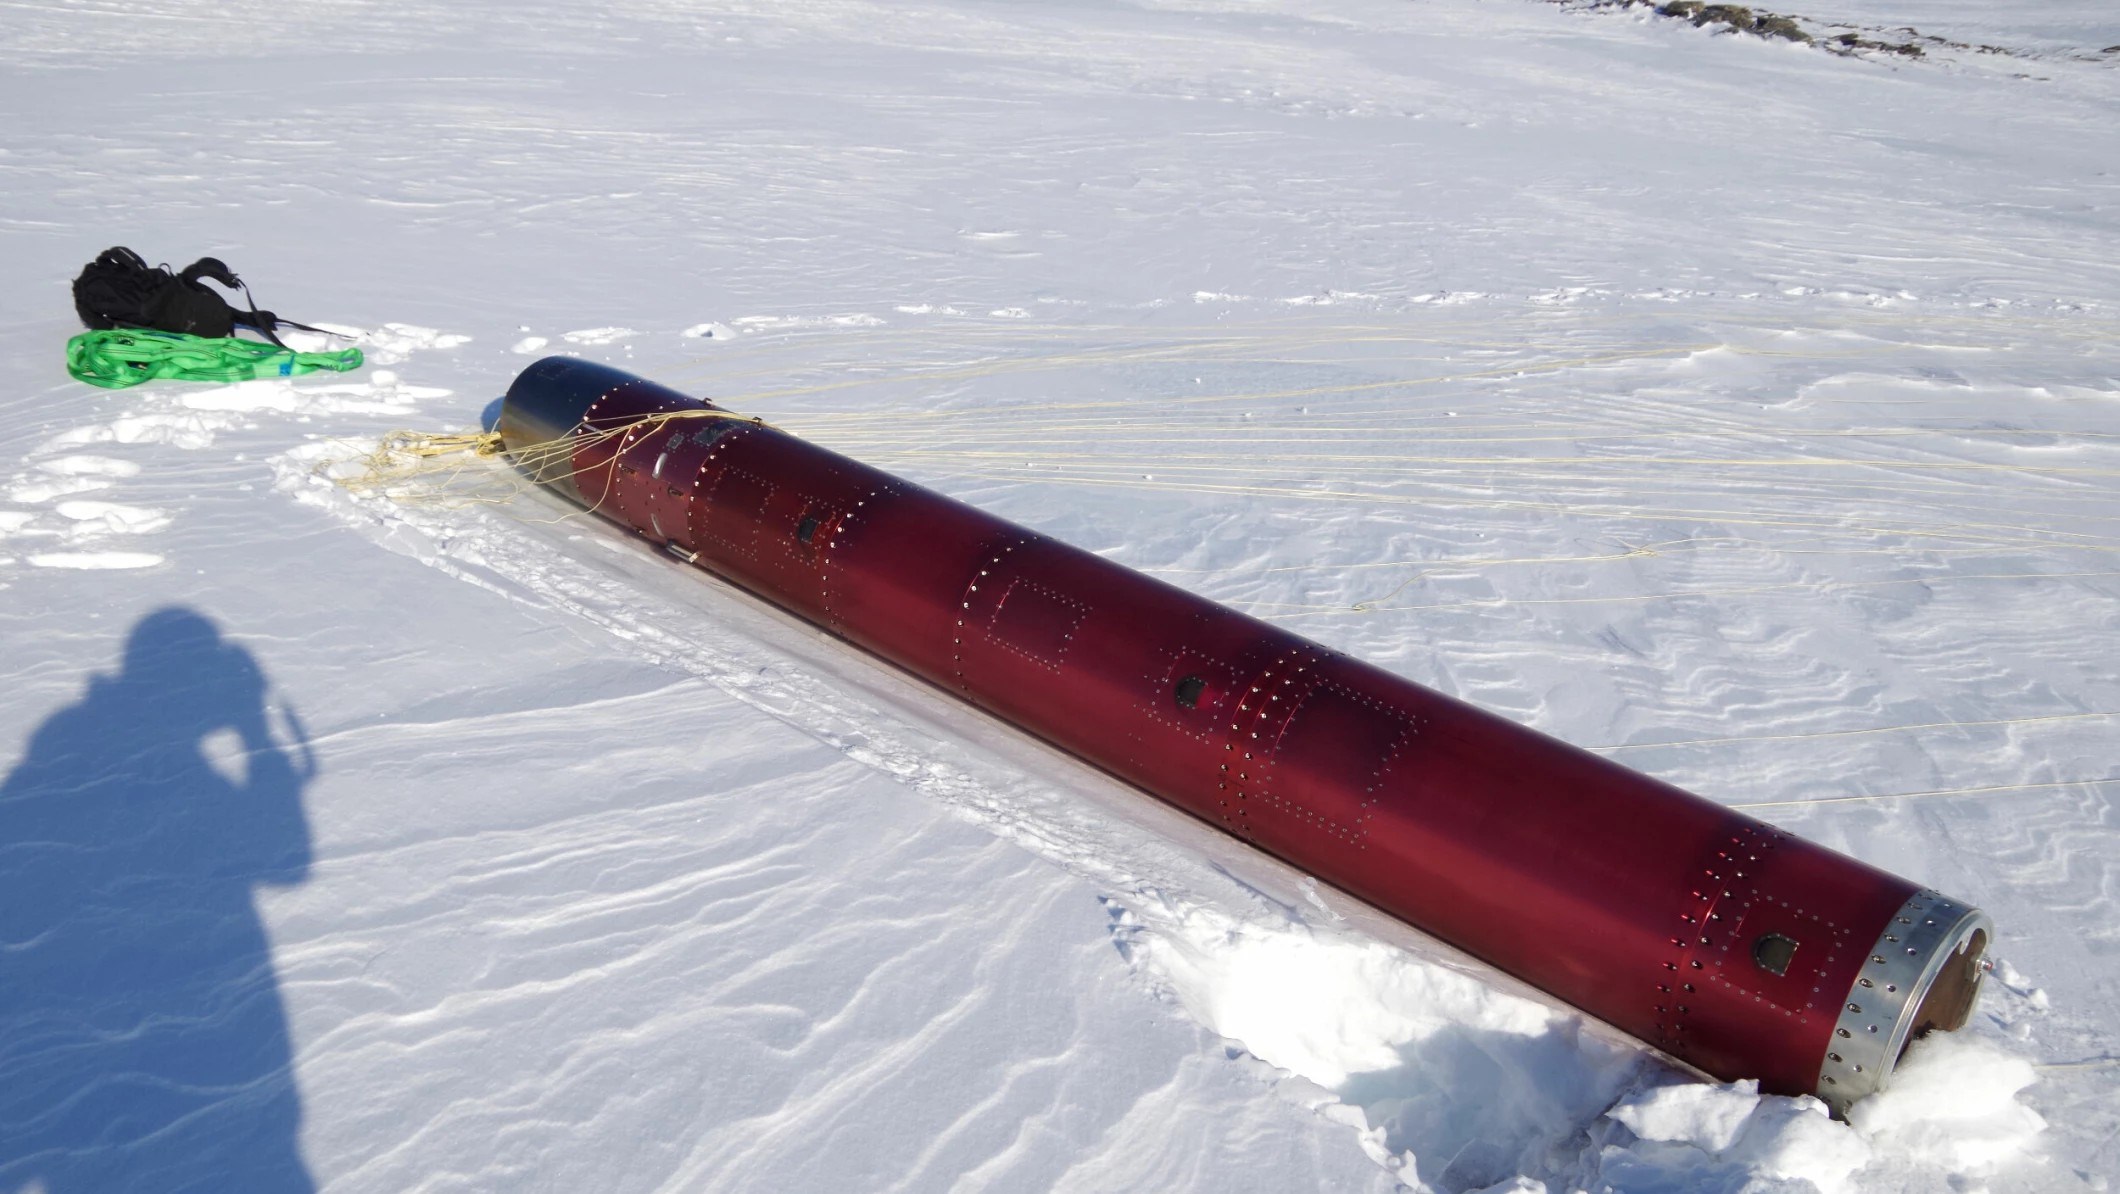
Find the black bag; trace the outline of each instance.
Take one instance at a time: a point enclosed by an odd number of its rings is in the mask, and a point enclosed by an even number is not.
[[[150,328],[208,338],[233,337],[237,325],[252,328],[273,344],[285,348],[273,331],[280,326],[322,331],[258,310],[246,286],[218,258],[202,258],[175,275],[165,266],[150,267],[138,254],[125,247],[112,247],[86,266],[72,284],[77,313],[88,327],[99,330],[121,327]],[[232,290],[241,288],[249,310],[236,310],[220,295],[203,284],[204,277]]]

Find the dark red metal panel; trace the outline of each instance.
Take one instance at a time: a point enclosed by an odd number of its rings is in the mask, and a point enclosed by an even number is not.
[[[1899,916],[1927,896],[1915,885],[1199,597],[757,423],[702,416],[642,422],[644,416],[712,407],[607,368],[559,358],[530,367],[511,390],[501,426],[513,452],[534,440],[573,434],[573,494],[596,511],[925,679],[1720,1078],[1756,1077],[1769,1092],[1822,1094],[1838,1108],[1882,1080],[1911,1024],[1880,1024],[1858,1001],[1909,963],[1881,954]],[[1965,951],[1977,910],[1958,910],[1962,922],[1933,929],[1923,955]],[[1922,994],[1889,981],[1905,1021]]]

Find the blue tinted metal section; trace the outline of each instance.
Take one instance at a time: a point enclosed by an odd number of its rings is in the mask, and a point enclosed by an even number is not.
[[[609,366],[568,357],[547,357],[522,370],[502,400],[496,427],[508,452],[513,456],[529,446],[561,440],[576,430],[593,404],[611,390],[638,379]],[[570,478],[562,472],[539,480],[561,487],[579,500]]]

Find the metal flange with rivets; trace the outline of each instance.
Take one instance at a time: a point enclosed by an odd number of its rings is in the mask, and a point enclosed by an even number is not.
[[[1924,889],[1908,899],[1872,945],[1860,974],[1844,1001],[1820,1073],[1816,1094],[1840,1116],[1858,1099],[1885,1088],[1891,1072],[1909,1041],[1933,1029],[1954,1030],[1965,1023],[1986,968],[1985,953],[1994,931],[1985,912]]]

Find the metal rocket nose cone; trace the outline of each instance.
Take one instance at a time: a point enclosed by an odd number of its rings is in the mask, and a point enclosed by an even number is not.
[[[599,364],[566,357],[549,357],[532,364],[520,374],[505,396],[497,427],[509,451],[518,452],[528,445],[550,442],[566,435],[579,425],[597,399],[631,379],[629,375]]]
[[[1953,1031],[1965,1025],[1976,1002],[1982,977],[1992,968],[1985,955],[1993,936],[1993,924],[1984,912],[1924,889],[1909,899],[1879,935],[1842,1007],[1821,1069],[1816,1094],[1841,1117],[1856,1100],[1886,1088],[1891,1073],[1912,1041],[1934,1030]]]
[[[634,379],[631,375],[601,364],[568,357],[548,357],[534,363],[520,373],[502,400],[495,425],[507,451],[520,462],[525,449],[556,443],[574,432],[586,420],[592,407],[605,395]],[[538,471],[551,471],[551,476],[538,475],[534,479],[557,486],[577,500],[581,500],[562,453],[553,460],[541,460]]]

